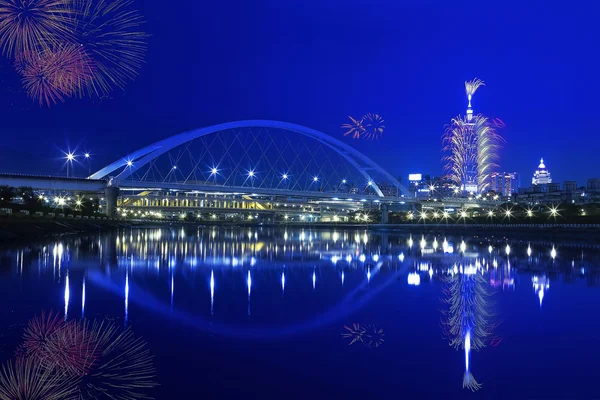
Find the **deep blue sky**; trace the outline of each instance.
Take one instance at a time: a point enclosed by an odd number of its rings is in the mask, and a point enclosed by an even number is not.
[[[450,118],[466,110],[463,82],[478,76],[488,84],[475,95],[474,111],[501,118],[508,126],[502,132],[507,142],[502,152],[501,170],[520,172],[523,184],[527,184],[542,155],[556,182],[575,178],[582,185],[588,177],[600,177],[597,155],[600,144],[598,121],[600,114],[597,47],[600,36],[597,5],[582,6],[577,2],[477,2],[472,3],[386,0],[269,0],[255,1],[239,0],[214,2],[183,0],[174,5],[160,0],[136,0],[148,21],[147,28],[151,35],[147,63],[136,81],[103,102],[73,99],[49,109],[39,107],[17,91],[19,78],[4,58],[0,64],[2,136],[0,143],[0,171],[59,173],[62,164],[56,159],[67,145],[92,152],[98,168],[131,151],[183,130],[239,119],[274,119],[297,123],[326,132],[353,144],[395,175],[405,178],[409,172],[441,173],[441,134]],[[373,142],[344,139],[340,127],[348,115],[360,115],[369,111],[383,114],[387,127],[383,140]]]

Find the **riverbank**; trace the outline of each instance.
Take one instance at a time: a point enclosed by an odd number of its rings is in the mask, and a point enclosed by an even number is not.
[[[0,219],[0,244],[9,244],[15,242],[40,239],[51,237],[83,233],[91,233],[131,227],[135,225],[132,221],[119,220],[113,219],[82,220],[62,219],[50,219],[27,217],[5,217]]]
[[[76,219],[56,218],[50,219],[31,217],[0,217],[0,244],[39,239],[58,236],[85,233],[92,233],[127,228],[203,227],[215,226],[232,228],[263,227],[281,228],[285,227],[303,229],[363,229],[383,233],[413,233],[439,235],[450,234],[467,235],[486,234],[499,235],[521,233],[529,236],[534,235],[546,237],[565,237],[575,235],[591,243],[600,243],[600,224],[562,224],[558,223],[544,224],[441,224],[361,224],[329,223],[290,223],[262,224],[247,222],[240,222],[210,221],[205,223],[167,220],[132,220],[103,218],[93,219]]]

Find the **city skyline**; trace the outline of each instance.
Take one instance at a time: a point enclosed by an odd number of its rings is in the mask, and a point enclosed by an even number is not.
[[[503,20],[474,21],[478,36],[465,39],[462,32],[447,32],[439,22],[451,16],[475,11],[459,7],[440,6],[424,14],[425,6],[400,6],[390,1],[381,1],[369,8],[354,0],[342,11],[329,2],[304,5],[311,11],[307,17],[295,3],[271,11],[268,4],[242,5],[233,12],[222,5],[210,5],[210,18],[206,24],[191,23],[202,11],[193,4],[188,16],[147,3],[136,2],[151,36],[148,40],[148,55],[137,79],[105,98],[75,100],[42,109],[21,92],[19,78],[6,58],[0,62],[3,85],[1,100],[5,113],[0,170],[8,172],[60,173],[62,150],[93,153],[93,166],[102,166],[141,147],[186,130],[240,119],[265,118],[295,123],[322,131],[351,145],[405,181],[409,173],[418,172],[441,175],[441,135],[447,119],[462,107],[464,96],[461,83],[477,75],[489,83],[485,90],[477,93],[477,111],[502,118],[506,124],[498,171],[517,171],[523,178],[532,175],[541,156],[547,161],[556,182],[575,180],[580,184],[599,174],[592,155],[600,140],[596,133],[594,94],[599,88],[586,52],[578,51],[587,46],[593,26],[575,21],[587,18],[581,11],[546,8],[542,14],[525,17],[509,14],[509,10],[483,5],[482,12],[496,12]],[[349,115],[362,115],[373,111],[385,117],[386,130],[381,140],[356,142],[344,137],[338,126]],[[367,11],[380,23],[370,32],[352,33],[350,28],[362,11]],[[347,62],[344,58],[351,50],[374,42],[375,37],[381,41],[372,50],[376,57]],[[179,42],[180,35],[194,36],[193,46]],[[88,167],[75,165],[77,175],[86,174]],[[467,40],[468,50],[451,45]],[[311,44],[322,37],[328,48]],[[276,14],[280,22],[272,24],[249,23],[271,21]],[[337,21],[331,26],[323,26],[320,21]],[[240,38],[239,33],[249,31],[248,37]],[[465,55],[470,54],[468,64],[463,62]],[[561,20],[560,28],[551,22]]]

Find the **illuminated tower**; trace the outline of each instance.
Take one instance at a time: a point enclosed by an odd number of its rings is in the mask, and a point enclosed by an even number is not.
[[[552,183],[552,181],[550,173],[546,168],[543,158],[542,158],[539,165],[537,170],[536,170],[532,179],[532,184],[535,185],[539,185]]]
[[[472,82],[465,82],[465,89],[468,100],[468,105],[466,113],[466,119],[464,122],[464,132],[465,136],[464,145],[464,156],[465,165],[464,169],[465,175],[461,186],[463,191],[471,193],[475,193],[479,191],[478,172],[478,139],[471,101],[474,94],[479,87],[485,85],[483,81],[475,78]]]
[[[475,79],[464,83],[468,101],[468,105],[465,117],[458,116],[452,120],[443,137],[444,151],[448,154],[442,159],[446,162],[445,169],[447,173],[447,178],[455,182],[462,192],[475,193],[482,193],[490,188],[492,170],[497,167],[498,151],[502,139],[496,132],[495,128],[502,125],[500,120],[491,120],[480,114],[474,115],[471,101],[474,94],[480,86],[485,85],[481,79]]]

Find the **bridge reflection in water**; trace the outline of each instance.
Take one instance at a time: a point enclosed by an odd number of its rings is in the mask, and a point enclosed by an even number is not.
[[[202,228],[130,229],[99,235],[87,235],[2,251],[0,255],[10,267],[11,282],[46,282],[35,287],[51,288],[43,297],[43,306],[64,310],[64,319],[101,315],[118,320],[125,326],[152,328],[161,321],[171,321],[173,327],[184,327],[195,335],[264,341],[292,339],[333,331],[339,337],[342,326],[377,326],[386,334],[381,346],[390,346],[399,333],[393,315],[401,310],[420,310],[439,331],[434,337],[447,339],[448,351],[464,352],[462,386],[466,390],[484,390],[491,378],[479,356],[473,358],[473,351],[481,351],[498,346],[510,330],[503,327],[505,307],[498,307],[497,297],[501,292],[503,301],[517,296],[524,301],[523,307],[541,313],[543,308],[558,301],[552,291],[565,293],[565,285],[600,286],[600,245],[579,246],[575,237],[569,242],[499,238],[490,236],[466,237],[410,233],[387,234],[358,230],[332,230],[206,227]],[[431,304],[422,294],[436,297],[431,313],[424,312]],[[357,321],[358,316],[381,319]],[[458,374],[454,384],[461,386]],[[29,299],[37,296],[28,292]]]

